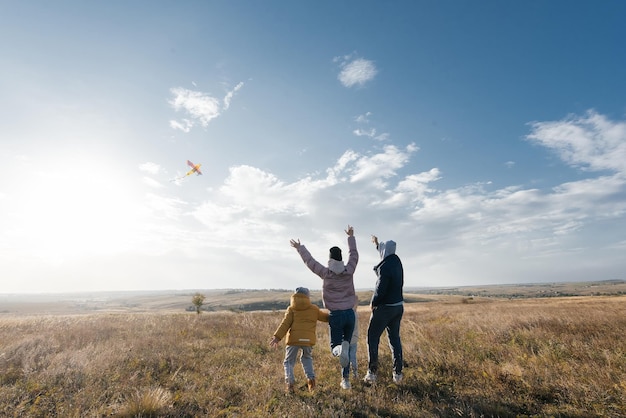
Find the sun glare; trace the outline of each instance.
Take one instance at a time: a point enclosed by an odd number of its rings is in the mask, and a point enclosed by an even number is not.
[[[135,222],[137,213],[134,194],[123,177],[111,168],[90,162],[78,166],[74,163],[50,168],[42,168],[34,172],[20,191],[17,199],[16,223],[12,225],[15,247],[20,248],[29,256],[59,262],[88,255],[113,254],[128,246]]]

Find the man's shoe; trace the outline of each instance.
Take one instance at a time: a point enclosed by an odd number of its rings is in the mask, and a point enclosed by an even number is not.
[[[402,382],[403,378],[403,374],[401,373],[393,373],[393,382],[398,385]]]
[[[366,383],[372,384],[376,382],[376,375],[370,371],[368,369],[368,371],[363,380]]]
[[[341,382],[341,388],[347,390],[347,389],[351,389],[351,386],[350,382],[347,378],[343,378]]]
[[[295,384],[293,383],[286,383],[286,388],[285,386],[286,393],[290,394],[295,392]]]

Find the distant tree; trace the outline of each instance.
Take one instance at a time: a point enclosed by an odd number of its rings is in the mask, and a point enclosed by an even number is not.
[[[192,300],[192,304],[195,306],[197,314],[201,314],[201,308],[203,304],[206,297],[202,294],[201,293],[197,293],[193,295]]]

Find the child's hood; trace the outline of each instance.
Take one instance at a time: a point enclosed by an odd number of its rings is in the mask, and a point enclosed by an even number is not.
[[[293,309],[298,310],[304,310],[310,308],[311,304],[310,298],[304,294],[300,293],[296,293],[291,296],[290,305]]]

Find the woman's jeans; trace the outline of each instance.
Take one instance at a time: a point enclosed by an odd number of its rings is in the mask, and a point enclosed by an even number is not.
[[[353,309],[331,311],[329,315],[330,341],[331,350],[336,346],[341,345],[343,341],[351,341],[355,323],[355,314]]]

